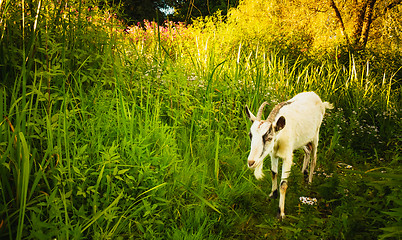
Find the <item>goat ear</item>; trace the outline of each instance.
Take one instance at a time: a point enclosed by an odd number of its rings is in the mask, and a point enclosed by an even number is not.
[[[249,118],[251,122],[253,122],[257,119],[256,118],[251,112],[247,106],[246,105],[245,110],[246,114],[248,118]]]
[[[275,130],[277,132],[281,130],[285,127],[286,123],[286,121],[284,117],[282,115],[277,121],[276,123]]]

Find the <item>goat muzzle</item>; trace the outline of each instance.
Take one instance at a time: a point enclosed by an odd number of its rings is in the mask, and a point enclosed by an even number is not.
[[[254,160],[248,160],[248,167],[251,168],[254,166],[255,162]]]

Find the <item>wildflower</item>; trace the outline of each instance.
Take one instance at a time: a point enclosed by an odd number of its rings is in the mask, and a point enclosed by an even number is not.
[[[347,169],[351,169],[354,167],[345,163],[338,163],[338,167],[341,168],[343,167]]]
[[[187,80],[189,81],[193,81],[197,80],[197,76],[194,74],[190,74],[192,75],[187,76]]]
[[[304,197],[300,197],[299,199],[302,203],[303,204],[313,205],[317,203],[317,199],[316,198]]]
[[[323,171],[323,175],[327,178],[331,178],[333,175],[333,173],[327,174],[324,172]]]

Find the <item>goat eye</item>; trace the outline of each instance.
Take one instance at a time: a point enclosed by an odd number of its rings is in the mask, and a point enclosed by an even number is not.
[[[270,136],[268,132],[264,134],[262,138],[263,138],[263,142],[265,143],[267,141],[272,141],[272,136]]]

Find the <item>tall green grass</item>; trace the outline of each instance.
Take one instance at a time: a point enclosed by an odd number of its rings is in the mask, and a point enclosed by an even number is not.
[[[4,11],[1,16],[0,62],[1,76],[0,101],[0,190],[0,237],[11,239],[45,239],[50,238],[71,239],[90,238],[103,239],[138,238],[179,239],[324,238],[347,239],[363,237],[401,237],[394,229],[400,228],[400,177],[400,98],[399,80],[385,74],[382,80],[371,74],[369,63],[361,67],[350,55],[350,65],[345,65],[328,60],[318,64],[250,46],[239,44],[223,51],[217,37],[205,33],[190,38],[183,28],[173,43],[164,40],[162,29],[155,25],[148,41],[133,41],[119,31],[114,21],[87,21],[89,16],[97,20],[110,15],[99,10],[87,12],[88,3],[52,5],[51,1],[33,2],[19,2],[3,1],[0,6]],[[275,219],[277,202],[268,200],[269,179],[258,182],[248,170],[245,161],[249,148],[247,133],[249,124],[243,113],[244,105],[256,109],[263,100],[271,101],[271,106],[300,92],[314,90],[325,100],[334,103],[337,109],[327,114],[322,127],[318,169],[312,187],[301,185],[300,152],[295,152],[296,165],[292,175],[287,201],[287,221],[279,222]],[[306,206],[298,201],[303,194],[318,198],[318,205]],[[22,18],[27,22],[15,28],[8,27]],[[353,165],[351,170],[340,162]]]

